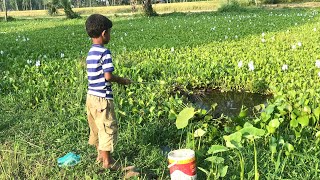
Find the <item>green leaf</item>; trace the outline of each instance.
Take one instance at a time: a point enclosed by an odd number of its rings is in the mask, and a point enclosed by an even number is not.
[[[317,108],[313,110],[313,113],[317,119],[318,120],[319,120],[320,112],[320,106],[318,107]]]
[[[271,105],[267,106],[267,108],[265,110],[266,114],[270,114],[269,115],[273,113],[275,106],[276,105]]]
[[[225,175],[226,175],[228,170],[228,166],[222,166],[224,167],[219,167],[218,171],[220,175],[220,177],[225,177]]]
[[[290,122],[290,126],[294,128],[298,127],[298,121],[296,119],[292,119]]]
[[[305,115],[298,117],[298,119],[297,120],[299,124],[301,124],[302,127],[304,127],[308,126],[309,122],[309,117],[306,115]]]
[[[194,115],[195,113],[194,108],[190,107],[186,107],[188,108],[184,108],[178,115],[176,121],[176,127],[179,129],[181,129],[187,126],[189,122],[189,118],[190,120]]]
[[[320,139],[320,131],[318,131],[315,136],[316,138]]]
[[[207,132],[200,128],[198,129],[194,132],[194,137],[201,137]]]
[[[308,106],[304,106],[303,111],[304,112],[308,113],[309,115],[311,112],[311,108]]]
[[[269,126],[270,126],[274,128],[278,128],[280,124],[280,123],[278,119],[274,119],[269,122]]]
[[[248,109],[246,108],[242,108],[238,116],[240,118],[248,117],[247,116]]]
[[[242,133],[238,131],[234,133],[229,135],[230,136],[223,136],[223,137],[226,142],[226,147],[232,148],[236,148],[238,149],[242,147],[241,143],[242,137]]]
[[[204,160],[211,162],[215,164],[220,164],[224,163],[224,158],[216,156],[212,156],[207,158]]]
[[[253,125],[251,123],[247,122],[246,122],[243,127],[245,128],[246,127],[253,127]]]
[[[246,127],[240,130],[241,134],[242,132],[243,137],[250,139],[254,139],[259,138],[263,136],[264,136],[265,132],[263,129],[259,129],[254,127]]]
[[[221,152],[228,151],[228,148],[224,147],[226,146],[217,145],[213,145],[209,148],[208,153],[209,154],[213,154]]]
[[[198,167],[198,169],[199,169],[203,172],[208,176],[210,173],[210,172],[201,167]]]
[[[271,134],[275,133],[275,131],[276,129],[271,126],[267,125],[266,128],[269,134]]]
[[[294,146],[292,144],[288,143],[286,143],[285,146],[288,152],[290,153],[290,152],[294,151]]]

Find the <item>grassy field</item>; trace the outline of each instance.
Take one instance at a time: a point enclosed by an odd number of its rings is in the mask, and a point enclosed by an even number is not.
[[[167,3],[153,4],[154,10],[159,13],[181,12],[196,11],[215,11],[220,7],[222,0],[216,0],[214,1],[204,1],[196,2],[174,3]],[[119,14],[117,15],[130,14],[138,14],[142,12],[142,6],[137,4],[137,12],[133,13],[130,5],[124,5],[122,6],[110,6],[102,7],[80,8],[74,8],[73,11],[80,13],[80,15],[87,16],[94,13],[98,13],[106,15],[112,15]],[[34,10],[32,11],[9,11],[7,15],[17,18],[25,18],[30,17],[28,18],[50,17],[46,10]],[[57,17],[62,16],[63,18],[64,14],[63,9],[59,9]],[[0,16],[4,16],[4,12],[0,12]]]
[[[319,117],[320,113],[320,63],[319,46],[320,16],[317,9],[279,9],[271,10],[255,9],[244,12],[231,12],[173,13],[151,18],[130,16],[124,17],[113,17],[114,26],[112,30],[111,41],[107,47],[112,51],[117,74],[139,82],[126,87],[114,85],[116,113],[120,126],[120,135],[114,157],[124,165],[136,165],[143,174],[139,179],[151,179],[147,176],[154,173],[160,179],[169,179],[169,171],[167,165],[166,149],[191,148],[197,152],[197,162],[199,179],[214,179],[222,176],[226,179],[283,179],[320,179]],[[85,19],[66,20],[58,18],[53,19],[18,20],[6,23],[0,22],[0,79],[0,179],[122,179],[123,173],[101,169],[95,162],[95,150],[87,144],[88,130],[84,105],[87,85],[85,62],[86,55],[91,43],[84,30]],[[244,91],[274,95],[267,105],[257,105],[254,118],[247,117],[245,107],[237,117],[215,116],[214,107],[209,111],[203,110],[187,101],[182,94],[194,92],[198,89],[219,89],[223,91]],[[56,159],[71,151],[81,155],[81,162],[73,167],[59,168]],[[186,127],[181,129],[181,111],[193,114]],[[200,139],[196,133],[201,130],[205,133]]]

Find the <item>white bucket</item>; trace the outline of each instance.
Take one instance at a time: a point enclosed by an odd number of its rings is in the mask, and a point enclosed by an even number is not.
[[[196,172],[196,168],[195,153],[193,150],[189,149],[178,149],[180,150],[176,150],[169,152],[168,157],[169,164],[168,168],[170,169],[170,174],[171,180],[196,180],[197,175]]]

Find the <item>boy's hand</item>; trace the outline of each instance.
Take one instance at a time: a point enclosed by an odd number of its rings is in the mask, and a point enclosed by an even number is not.
[[[123,80],[121,84],[126,85],[128,85],[132,83],[133,82],[129,79],[125,78],[123,78]]]

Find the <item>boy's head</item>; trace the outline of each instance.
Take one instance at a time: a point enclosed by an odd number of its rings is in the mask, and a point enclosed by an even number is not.
[[[110,38],[110,31],[112,27],[112,22],[106,17],[102,15],[98,14],[93,14],[88,17],[85,24],[87,33],[91,38],[102,38],[104,44],[106,44],[109,42]]]

